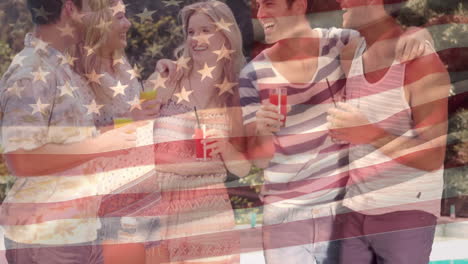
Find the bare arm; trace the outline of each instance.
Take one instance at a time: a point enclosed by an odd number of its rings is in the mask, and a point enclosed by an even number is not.
[[[239,177],[243,177],[247,176],[250,171],[252,164],[244,152],[245,148],[244,144],[245,144],[244,138],[224,138],[217,136],[218,138],[206,139],[207,149],[212,149],[212,155],[220,154],[223,160],[227,170]],[[209,131],[207,136],[215,136],[215,134],[209,134]]]
[[[405,32],[398,40],[395,49],[395,56],[398,61],[407,62],[414,60],[414,59],[434,52],[434,41],[431,35],[427,29],[416,27],[410,27]],[[346,76],[348,76],[354,57],[354,55],[360,40],[358,37],[350,41],[342,50],[340,54],[340,60],[341,66]],[[389,45],[389,40],[384,40],[373,44],[376,45]],[[387,67],[380,69],[371,69],[374,71],[382,70]]]
[[[373,145],[385,154],[403,164],[428,171],[438,169],[443,165],[445,154],[445,149],[447,129],[447,99],[450,87],[450,81],[447,73],[444,67],[436,55],[427,55],[426,57],[418,59],[408,65],[405,78],[405,89],[409,95],[409,100],[414,123],[415,137],[411,137],[395,136],[383,131],[378,139],[372,142]]]
[[[419,58],[407,65],[405,76],[405,88],[410,106],[414,125],[413,129],[415,136],[394,135],[372,123],[356,108],[348,104],[339,104],[338,109],[330,109],[328,118],[333,127],[331,133],[333,137],[356,144],[371,144],[383,153],[394,160],[405,165],[419,169],[429,171],[438,169],[442,166],[444,158],[447,128],[447,100],[450,84],[448,74],[436,54],[430,54],[424,57]]]
[[[273,157],[275,149],[273,142],[273,135],[265,135],[261,136],[257,135],[257,130],[255,121],[246,126],[247,138],[247,142],[248,154],[249,158],[256,167],[261,168],[266,168]]]
[[[247,142],[248,151],[250,159],[258,168],[266,168],[273,157],[275,153],[275,148],[273,138],[274,134],[280,130],[282,115],[277,112],[277,106],[267,103],[263,103],[260,108],[256,113],[256,121],[246,125]],[[290,106],[288,106],[288,111],[290,110]]]
[[[396,58],[400,61],[404,62],[408,62],[412,60],[430,52],[434,52],[434,40],[431,35],[429,31],[425,28],[415,27],[410,27],[405,30],[404,35],[399,38],[397,43],[396,52]]]
[[[134,147],[136,138],[135,133],[126,133],[136,129],[130,124],[129,126],[109,131],[96,138],[90,138],[77,143],[63,144],[47,144],[32,150],[19,149],[15,151],[9,152],[4,154],[9,168],[13,171],[16,176],[38,176],[61,172],[79,165],[93,159],[107,155],[117,155],[126,149]]]

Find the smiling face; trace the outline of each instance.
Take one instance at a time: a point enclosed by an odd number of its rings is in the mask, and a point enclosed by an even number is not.
[[[225,38],[219,29],[218,30],[214,22],[206,15],[199,12],[195,12],[190,18],[188,22],[187,31],[187,47],[190,51],[190,53],[194,62],[212,62],[212,63],[216,62],[217,55],[213,52],[221,49],[221,48],[225,42]]]
[[[127,33],[131,26],[131,24],[126,16],[125,9],[121,0],[115,2],[117,3],[112,6],[116,11],[118,6],[122,6],[122,8],[114,14],[111,20],[110,29],[108,33],[108,37],[105,46],[108,49],[114,51],[124,49],[127,45]]]
[[[93,48],[102,56],[107,56],[116,54],[122,51],[127,45],[127,40],[126,35],[131,25],[126,16],[125,6],[121,0],[87,0],[88,4],[84,8],[83,20],[85,25],[84,46]]]
[[[301,23],[300,18],[304,17],[306,13],[299,13],[295,7],[298,1],[293,2],[291,6],[288,5],[286,0],[256,0],[257,8],[257,17],[262,25],[265,33],[265,41],[268,43],[274,43],[280,40],[291,37],[291,33],[294,32],[294,28]]]

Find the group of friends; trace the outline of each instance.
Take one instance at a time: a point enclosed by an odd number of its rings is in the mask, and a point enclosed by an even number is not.
[[[14,59],[0,82],[1,143],[9,171],[17,178],[1,207],[1,224],[5,232],[6,258],[12,263],[239,263],[245,239],[238,230],[225,182],[229,173],[241,177],[247,176],[253,166],[263,169],[264,182],[260,193],[263,207],[262,244],[266,263],[399,263],[428,263],[440,208],[447,127],[447,99],[450,87],[449,75],[433,48],[433,41],[426,29],[402,27],[394,18],[403,4],[385,0],[337,0],[343,10],[343,28],[311,28],[308,16],[314,12],[314,0],[255,0],[256,19],[264,29],[265,42],[271,45],[246,63],[240,29],[230,8],[220,1],[202,1],[184,6],[179,13],[185,40],[175,52],[176,60],[165,59],[158,62],[155,72],[145,81],[141,81],[138,71],[131,67],[124,51],[130,26],[122,0],[26,0],[36,28],[25,36],[25,47]],[[156,97],[142,96],[149,91],[157,91]],[[125,124],[117,126],[117,120],[127,120]]]

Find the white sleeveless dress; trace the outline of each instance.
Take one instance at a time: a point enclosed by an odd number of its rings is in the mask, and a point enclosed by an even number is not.
[[[162,201],[158,207],[154,207],[147,213],[153,215],[162,215],[164,242],[168,247],[171,261],[183,262],[224,263],[239,263],[239,238],[232,234],[215,235],[220,232],[233,230],[235,225],[233,212],[224,182],[227,176],[227,172],[223,162],[219,157],[214,157],[210,160],[204,161],[196,161],[195,146],[195,141],[192,139],[196,125],[196,118],[192,109],[185,105],[169,100],[161,109],[159,118],[155,119],[155,129],[154,133],[156,174],[161,186],[162,194]],[[199,111],[200,121],[207,125],[207,129],[214,129],[227,131],[229,122],[225,111],[214,110]]]

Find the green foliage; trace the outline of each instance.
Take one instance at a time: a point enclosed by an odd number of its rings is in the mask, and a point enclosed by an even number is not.
[[[3,200],[7,192],[10,188],[14,181],[14,177],[10,175],[9,174],[6,167],[5,163],[3,162],[3,158],[4,157],[0,156],[0,204]]]
[[[409,0],[405,6],[399,17],[401,23],[408,26],[424,26],[428,28],[431,33],[435,43],[436,50],[442,51],[440,54],[442,60],[445,64],[450,75],[453,88],[451,92],[451,97],[461,93],[466,93],[466,82],[468,79],[468,73],[466,67],[466,61],[468,58],[468,40],[466,37],[468,30],[468,26],[465,21],[468,14],[468,2],[459,0]],[[468,195],[468,109],[460,108],[455,115],[449,116],[449,130],[447,142],[446,163],[446,170],[444,171],[445,197],[458,197],[461,195]]]
[[[23,42],[25,34],[32,28],[32,24],[29,13],[25,5],[26,1],[10,0],[0,2],[0,25],[2,25],[0,28],[0,77],[6,71],[15,54],[19,52],[23,47]]]
[[[255,167],[253,167],[248,175],[235,181],[232,183],[228,184],[228,188],[231,186],[235,188],[240,186],[244,186],[248,187],[248,191],[242,195],[235,195],[231,196],[231,204],[235,210],[236,222],[238,224],[249,224],[251,220],[251,213],[257,214],[256,221],[260,222],[262,218],[262,211],[261,207],[258,207],[259,200],[258,196],[262,187],[263,183],[263,170]]]
[[[466,36],[468,31],[468,25],[465,23],[460,23],[460,18],[466,19],[468,12],[468,3],[461,1],[452,0],[443,3],[433,0],[428,2],[430,9],[430,17],[429,24],[433,21],[435,22],[431,24],[446,24],[442,26],[431,27],[431,32],[435,41],[436,49],[447,50],[441,55],[441,59],[446,63],[453,84],[451,94],[453,96],[462,93],[466,93],[466,82],[468,79],[468,73],[466,70],[466,59],[468,59],[468,40],[461,36]],[[449,129],[446,160],[446,169],[444,173],[445,193],[445,197],[457,197],[468,194],[468,109],[460,108],[449,120]],[[440,12],[442,9],[446,14]]]
[[[0,61],[4,62],[8,62],[0,64],[0,71],[1,73],[5,72],[8,67],[10,62],[11,62],[13,55],[13,51],[8,44],[3,41],[0,41]]]
[[[451,169],[446,171],[445,175],[446,195],[448,197],[456,197],[462,195],[468,195],[468,128],[468,109],[463,109],[451,118],[449,123],[452,131],[448,136],[447,163]]]
[[[25,1],[12,0],[0,1],[0,26],[0,77],[6,71],[15,54],[19,52],[24,46],[23,42],[25,34],[32,29],[32,24],[28,10],[26,8]],[[0,204],[7,192],[15,180],[8,172],[2,156],[0,156]],[[0,153],[2,153],[1,148]]]
[[[157,60],[164,58],[174,59],[174,57],[169,57],[168,54],[171,54],[176,47],[181,44],[183,40],[182,29],[173,16],[162,16],[153,23],[148,20],[140,23],[137,17],[129,18],[133,26],[128,35],[128,44],[126,52],[128,55],[130,62],[137,65],[142,68],[141,74],[143,79],[148,78],[154,71]]]

